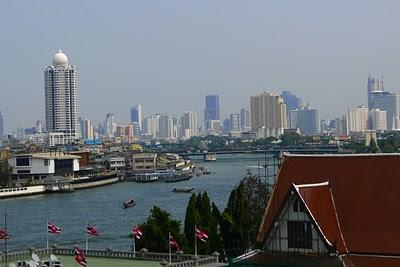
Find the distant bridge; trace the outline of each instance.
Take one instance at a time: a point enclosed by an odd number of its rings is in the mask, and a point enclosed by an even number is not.
[[[325,147],[323,148],[278,148],[266,149],[244,150],[222,150],[218,151],[198,152],[175,152],[178,154],[185,157],[194,156],[203,156],[210,153],[219,154],[267,154],[278,155],[285,152],[296,154],[333,154],[344,153],[336,147]]]

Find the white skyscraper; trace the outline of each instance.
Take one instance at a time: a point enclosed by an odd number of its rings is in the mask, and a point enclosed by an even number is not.
[[[358,106],[358,107],[348,109],[347,118],[347,129],[349,133],[363,133],[367,130],[368,126],[368,121],[369,111],[367,107],[362,106]]]
[[[369,113],[370,127],[370,129],[380,131],[386,131],[387,129],[387,112],[382,110],[376,109],[371,109]]]
[[[185,112],[181,119],[182,129],[182,134],[184,139],[188,139],[194,136],[198,135],[198,126],[197,113],[193,111],[189,111]]]
[[[77,74],[75,66],[69,66],[67,56],[60,51],[54,55],[52,65],[46,67],[44,72],[45,86],[45,104],[46,128],[49,133],[62,134],[63,136],[64,143],[71,143],[79,139],[80,135],[78,120],[77,78]]]

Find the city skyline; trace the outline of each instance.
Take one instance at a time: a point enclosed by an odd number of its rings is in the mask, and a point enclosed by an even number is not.
[[[167,3],[135,3],[125,2],[116,4],[73,1],[67,6],[51,1],[44,3],[8,3],[0,12],[4,36],[0,52],[2,63],[1,92],[7,96],[0,99],[0,107],[7,122],[7,130],[32,125],[39,119],[44,119],[41,71],[47,63],[48,55],[60,49],[64,50],[80,71],[79,84],[80,116],[98,122],[102,121],[105,113],[112,112],[122,121],[129,121],[129,109],[133,103],[141,103],[147,114],[162,112],[176,116],[184,110],[195,110],[199,115],[202,122],[204,94],[218,94],[221,98],[221,117],[226,118],[236,111],[237,106],[248,108],[248,97],[264,90],[279,92],[288,89],[320,110],[320,117],[333,119],[346,113],[348,107],[367,103],[365,88],[368,74],[385,75],[385,88],[394,93],[399,93],[400,83],[396,72],[400,65],[397,55],[399,40],[398,18],[395,12],[400,6],[397,2],[374,3],[338,1],[334,3],[321,3],[314,1],[303,3],[291,3],[283,1],[278,3],[255,2],[251,4],[225,1],[217,2],[188,3],[177,1],[179,8]],[[386,19],[381,21],[376,14],[384,14]],[[42,25],[49,25],[49,31],[43,32]],[[68,20],[70,13],[74,13],[74,22]],[[19,99],[19,106],[8,99]],[[15,76],[15,68],[23,79]],[[87,10],[94,11],[88,15]]]

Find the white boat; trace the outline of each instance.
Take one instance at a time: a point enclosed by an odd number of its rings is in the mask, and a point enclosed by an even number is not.
[[[45,187],[44,185],[41,185],[37,186],[27,186],[23,187],[5,188],[1,188],[0,191],[0,198],[6,198],[24,196],[38,194],[44,194],[45,192]]]
[[[216,154],[214,153],[206,153],[208,154],[204,154],[204,161],[207,162],[212,161],[216,161],[217,159]]]
[[[139,174],[134,174],[131,176],[126,178],[125,180],[128,181],[132,181],[145,183],[150,182],[154,182],[159,180],[159,177],[157,173],[137,173]]]

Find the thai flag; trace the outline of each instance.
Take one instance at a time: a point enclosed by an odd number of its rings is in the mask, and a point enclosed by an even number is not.
[[[139,240],[140,238],[141,240],[141,238],[143,234],[139,226],[133,226],[132,231],[133,234],[135,238]]]
[[[169,236],[169,241],[170,245],[174,246],[178,252],[180,250],[179,247],[178,243],[177,242],[171,235],[170,233]]]
[[[9,235],[8,234],[4,229],[0,229],[0,240],[2,240],[9,239]]]
[[[99,232],[95,229],[95,227],[89,224],[87,224],[86,231],[87,234],[90,235],[95,236],[99,236]]]
[[[195,228],[196,236],[197,239],[203,242],[206,242],[208,238],[208,233],[206,231],[198,229],[199,228]]]
[[[82,250],[77,246],[75,246],[74,249],[74,257],[76,262],[82,266],[87,266],[87,262],[84,254]]]
[[[49,223],[48,224],[48,232],[53,234],[57,234],[61,233],[61,229],[57,226],[55,224]]]

